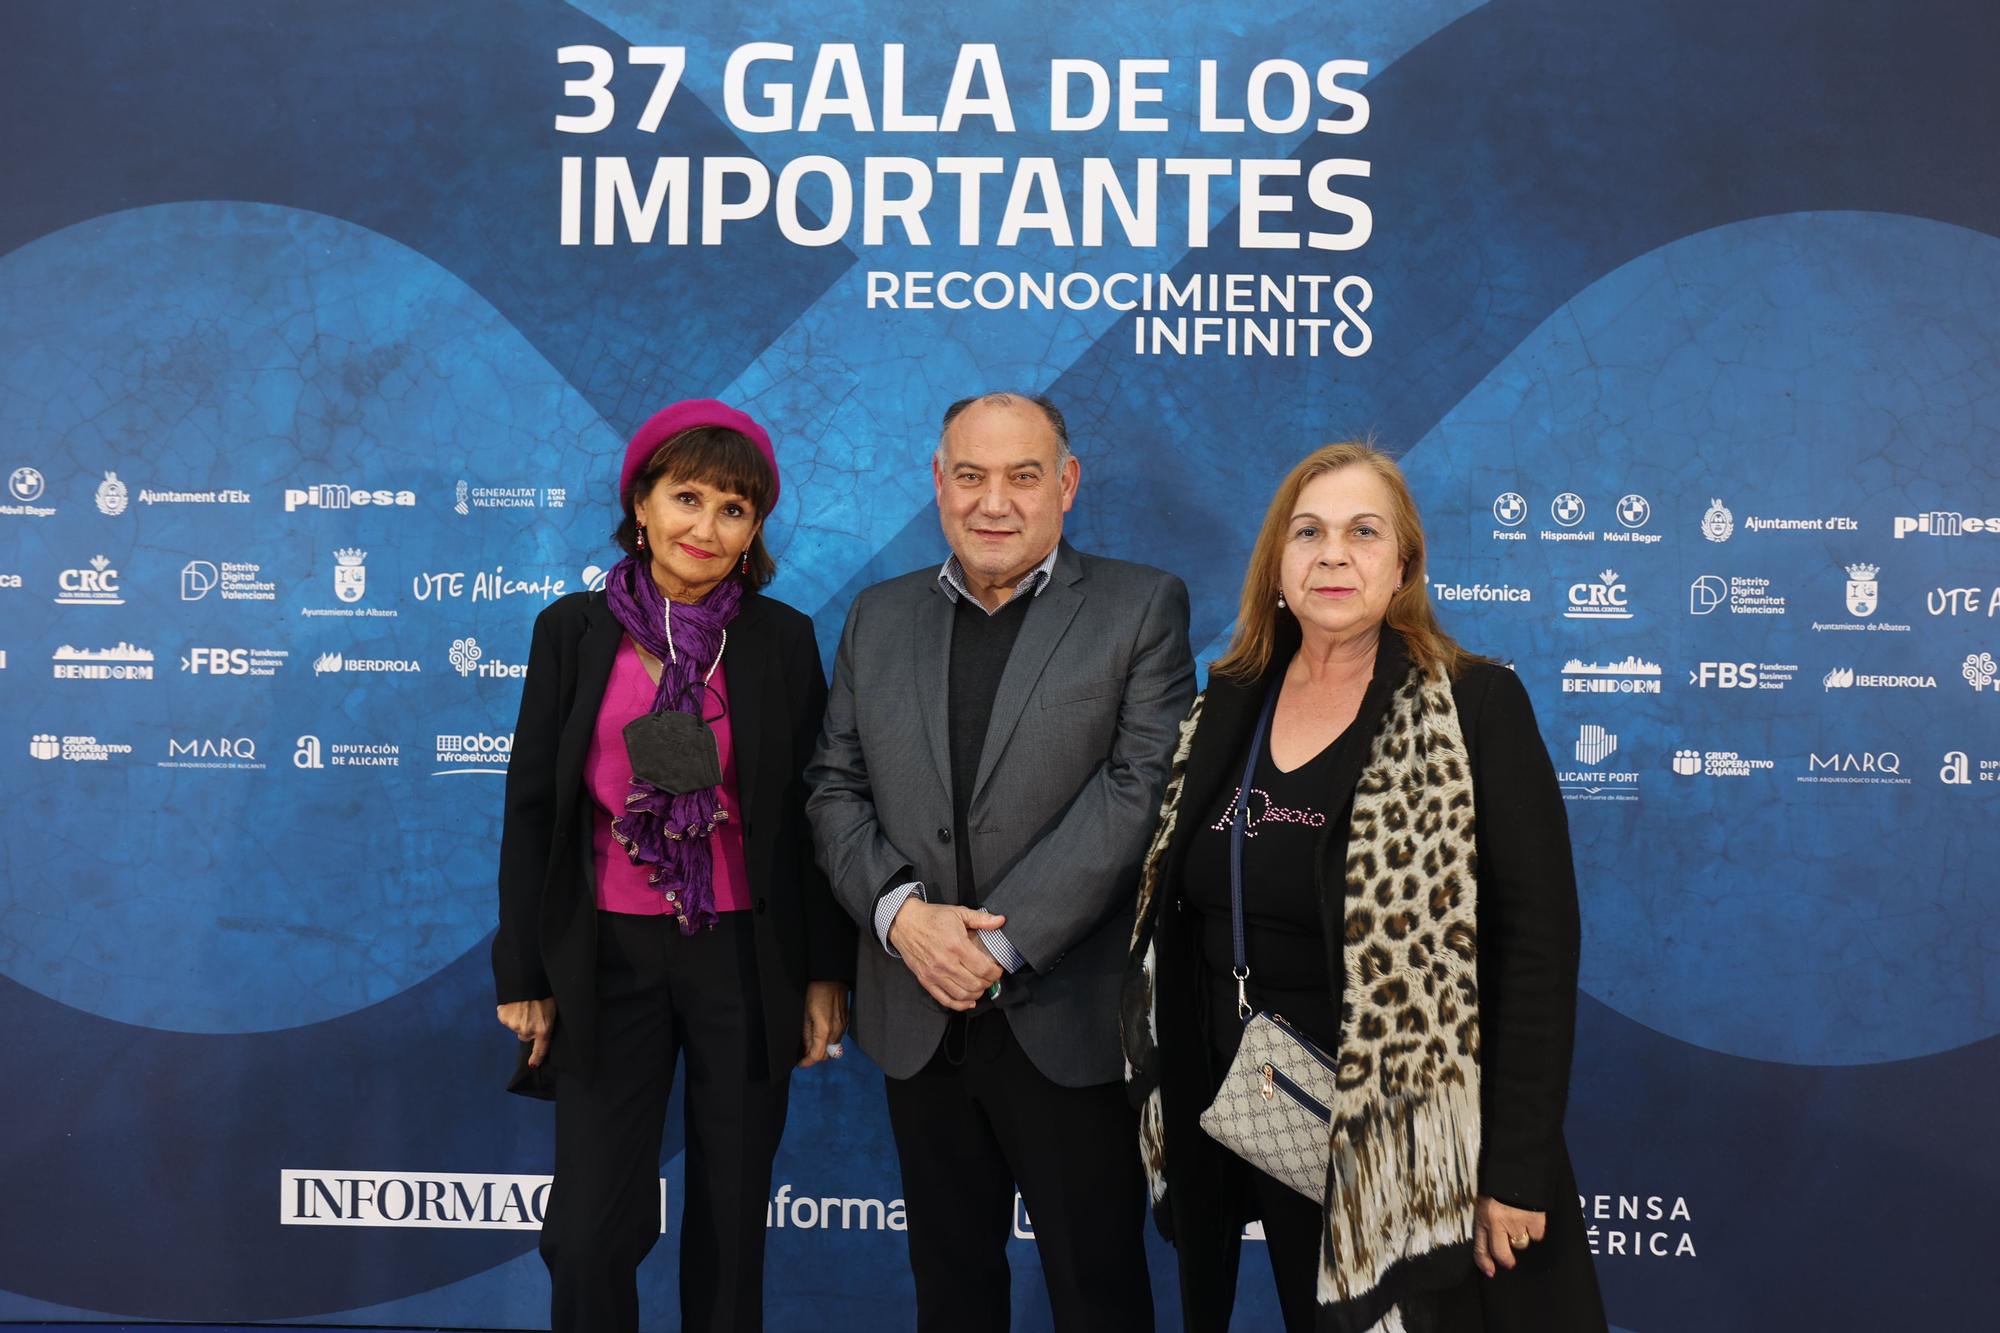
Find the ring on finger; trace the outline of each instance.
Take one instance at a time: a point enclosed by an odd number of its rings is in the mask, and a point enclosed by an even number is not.
[[[1530,1241],[1530,1237],[1525,1234],[1520,1234],[1509,1238],[1512,1246],[1517,1249],[1526,1247]]]

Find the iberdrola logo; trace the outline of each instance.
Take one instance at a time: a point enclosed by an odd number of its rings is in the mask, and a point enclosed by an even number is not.
[[[1719,498],[1712,498],[1710,507],[1704,513],[1701,523],[1701,531],[1708,540],[1719,543],[1728,540],[1733,533],[1734,522],[1732,513]]]
[[[127,488],[114,472],[108,470],[95,493],[95,502],[101,513],[110,516],[117,516],[123,513],[127,507],[129,498]]]

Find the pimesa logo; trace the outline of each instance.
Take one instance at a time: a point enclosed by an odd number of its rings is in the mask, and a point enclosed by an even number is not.
[[[364,489],[343,484],[321,483],[302,488],[286,488],[283,493],[285,512],[290,513],[302,508],[317,508],[341,510],[357,507],[385,507],[410,508],[416,505],[415,493],[408,490]]]
[[[1899,540],[1912,535],[1921,535],[1937,537],[1957,537],[1965,535],[2000,534],[2000,517],[1967,517],[1957,511],[1932,511],[1914,516],[1896,516],[1893,521],[1893,537]]]

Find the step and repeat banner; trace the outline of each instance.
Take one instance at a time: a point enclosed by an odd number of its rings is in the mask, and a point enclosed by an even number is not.
[[[1569,1134],[1611,1322],[1630,1333],[1978,1327],[2000,1298],[1991,1251],[2000,1050],[2000,200],[1990,6],[1904,0],[1352,0],[1180,6],[683,5],[647,0],[387,0],[338,4],[44,0],[0,15],[0,798],[0,1015],[12,1070],[0,1095],[0,1317],[536,1327],[547,1295],[535,1244],[551,1159],[549,1107],[503,1095],[514,1043],[493,1021],[488,963],[499,808],[533,616],[610,565],[618,453],[634,425],[673,398],[719,395],[770,424],[784,472],[774,593],[813,616],[826,654],[859,588],[942,557],[927,464],[944,404],[990,386],[1048,391],[1067,412],[1084,473],[1071,538],[1183,576],[1204,661],[1225,641],[1249,543],[1275,480],[1311,445],[1362,435],[1403,454],[1433,541],[1432,593],[1449,628],[1527,682],[1569,803],[1586,931]],[[909,1320],[904,1221],[879,1076],[860,1055],[798,1077],[769,1209],[771,1327],[860,1330]],[[669,1137],[661,1248],[643,1274],[651,1327],[671,1323],[680,1141]],[[1047,1327],[1029,1216],[1016,1215],[1017,1326]],[[1277,1317],[1254,1239],[1241,1297],[1247,1327]],[[1178,1327],[1170,1250],[1154,1244],[1163,1327]]]

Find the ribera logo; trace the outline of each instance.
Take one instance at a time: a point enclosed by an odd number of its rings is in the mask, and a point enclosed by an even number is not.
[[[2000,517],[1968,517],[1957,511],[1930,511],[1915,515],[1894,517],[1892,527],[1893,537],[1898,540],[1911,536],[1926,536],[1944,538],[1954,538],[1962,536],[2000,534]]]
[[[1562,670],[1562,692],[1567,693],[1609,693],[1657,695],[1661,693],[1662,681],[1660,665],[1634,655],[1609,664],[1586,663],[1576,658],[1568,659]]]
[[[119,571],[112,567],[107,556],[98,553],[89,563],[88,567],[65,569],[58,576],[58,593],[54,600],[57,604],[79,606],[116,606],[125,604],[119,585]]]
[[[284,510],[288,513],[304,508],[343,510],[359,507],[394,508],[413,508],[417,502],[413,491],[402,489],[370,489],[344,484],[320,483],[301,488],[288,488],[283,491]]]
[[[1997,664],[1994,654],[1990,652],[1981,652],[1967,655],[1962,664],[1961,674],[1976,693],[1983,692],[1994,684]],[[2000,690],[1995,690],[1995,697],[2000,697]]]
[[[1564,614],[1564,618],[1597,621],[1630,619],[1632,615],[1628,600],[1627,588],[1616,571],[1607,569],[1600,572],[1595,583],[1578,582],[1569,586],[1568,593],[1568,608]]]
[[[69,645],[60,646],[53,655],[52,677],[59,680],[134,681],[154,679],[154,652],[123,641],[111,648],[101,649],[79,649]]]
[[[431,776],[467,774],[505,775],[514,739],[512,732],[498,735],[479,732],[436,735],[436,762],[439,766]]]
[[[526,664],[508,664],[496,661],[487,661],[483,651],[475,638],[469,637],[453,640],[447,655],[449,664],[463,677],[477,676],[488,679],[520,679],[526,677]]]
[[[199,645],[190,647],[180,658],[180,670],[195,675],[224,676],[273,677],[284,666],[289,656],[289,649],[225,647]]]

